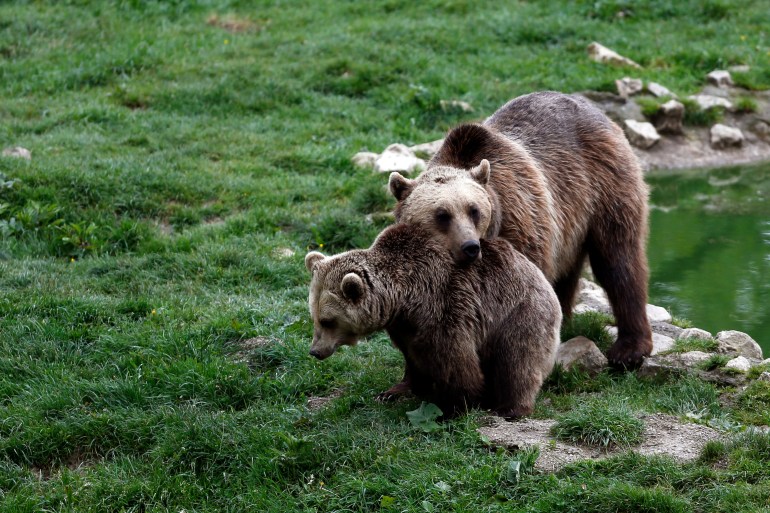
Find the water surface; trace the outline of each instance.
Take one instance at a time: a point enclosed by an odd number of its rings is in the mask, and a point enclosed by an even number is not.
[[[689,319],[697,326],[715,333],[722,330],[733,329],[748,333],[762,346],[766,357],[770,357],[770,164],[759,166],[647,175],[647,180],[651,187],[650,235],[648,250],[650,269],[650,303],[666,307],[673,315]]]

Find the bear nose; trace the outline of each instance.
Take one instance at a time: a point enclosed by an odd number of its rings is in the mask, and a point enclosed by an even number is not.
[[[464,253],[471,261],[475,260],[478,256],[480,252],[480,245],[478,241],[468,241],[462,244],[461,249]]]
[[[323,359],[321,354],[317,349],[313,348],[311,348],[309,352],[310,355],[320,360]]]

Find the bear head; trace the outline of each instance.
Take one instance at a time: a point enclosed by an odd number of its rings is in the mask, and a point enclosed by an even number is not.
[[[420,226],[432,234],[434,238],[440,240],[458,264],[469,263],[481,258],[480,240],[486,233],[492,218],[492,203],[485,188],[490,176],[490,164],[484,158],[479,165],[469,170],[445,166],[432,167],[413,180],[395,172],[390,175],[389,189],[398,202],[395,211],[397,222]]]
[[[309,307],[314,326],[313,342],[309,354],[321,360],[331,356],[341,345],[355,345],[359,339],[379,329],[374,315],[377,305],[377,298],[372,289],[363,252],[359,250],[355,250],[329,257],[314,251],[305,256],[305,265],[312,274],[309,297]]]

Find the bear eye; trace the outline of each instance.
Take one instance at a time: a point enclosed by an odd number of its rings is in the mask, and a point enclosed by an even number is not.
[[[332,319],[329,319],[325,320],[321,320],[319,323],[323,329],[334,329],[336,326],[336,321]]]
[[[468,210],[469,214],[469,215],[474,223],[474,224],[478,224],[480,217],[480,213],[479,208],[475,205],[471,205]]]
[[[441,209],[436,212],[436,222],[440,225],[447,225],[451,222],[452,218],[451,214],[445,210]]]

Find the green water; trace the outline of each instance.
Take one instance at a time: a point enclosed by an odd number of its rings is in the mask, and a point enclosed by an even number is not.
[[[651,187],[650,236],[648,250],[650,269],[650,303],[666,307],[673,315],[691,320],[694,325],[715,333],[722,330],[733,329],[748,333],[762,346],[766,357],[770,357],[770,164],[759,166],[648,175],[647,180]]]

